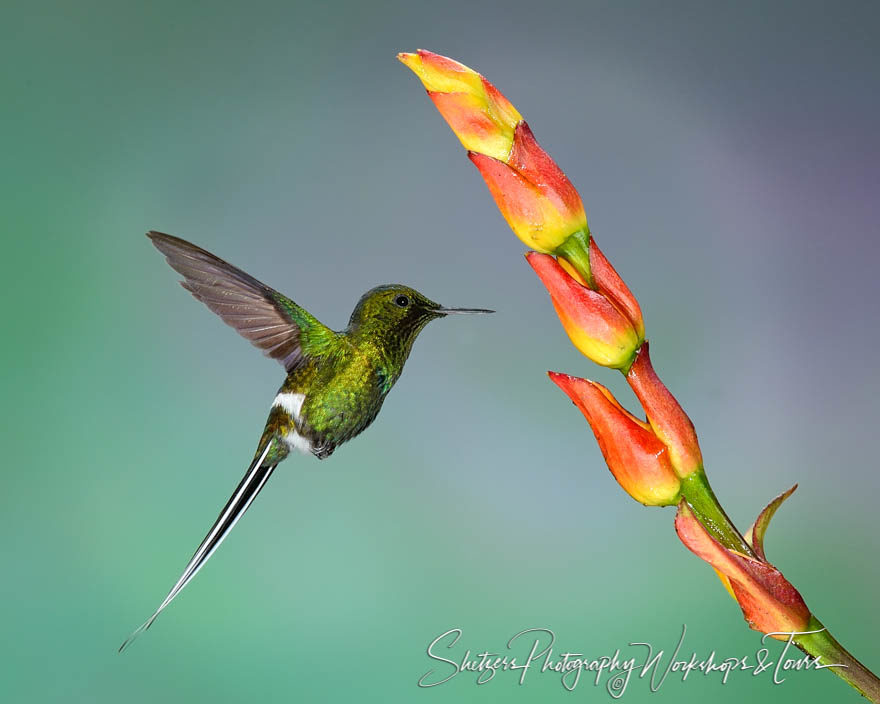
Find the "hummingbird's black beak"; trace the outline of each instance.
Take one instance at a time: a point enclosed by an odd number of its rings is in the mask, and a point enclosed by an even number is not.
[[[457,314],[481,314],[494,313],[495,310],[470,308],[449,308],[439,307],[433,310],[434,312],[440,315]]]

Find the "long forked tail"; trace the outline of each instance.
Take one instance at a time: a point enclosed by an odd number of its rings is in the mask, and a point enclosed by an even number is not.
[[[272,439],[266,439],[264,447],[252,464],[219,515],[216,521],[195,552],[180,577],[151,617],[135,630],[120,646],[119,652],[123,651],[136,637],[149,628],[159,615],[191,581],[232,529],[259,493],[278,464],[263,465],[272,445]]]

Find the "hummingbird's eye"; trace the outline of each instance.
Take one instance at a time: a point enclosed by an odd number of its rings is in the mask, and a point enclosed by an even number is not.
[[[409,298],[405,295],[398,295],[395,299],[395,304],[402,308],[404,308],[408,306],[410,302]]]

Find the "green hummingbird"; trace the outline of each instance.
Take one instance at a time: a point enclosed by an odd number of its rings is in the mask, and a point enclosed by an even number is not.
[[[401,374],[416,337],[428,322],[452,313],[492,313],[484,309],[444,308],[410,287],[397,284],[377,286],[361,296],[344,331],[334,331],[327,327],[296,303],[241,270],[183,239],[151,230],[147,235],[175,270],[184,277],[180,284],[268,356],[278,360],[288,373],[274,399],[252,463],[173,587],[157,609],[120,647],[121,652],[139,633],[144,632],[198,573],[263,488],[276,466],[295,449],[325,460],[340,445],[365,430],[378,415],[385,398]]]

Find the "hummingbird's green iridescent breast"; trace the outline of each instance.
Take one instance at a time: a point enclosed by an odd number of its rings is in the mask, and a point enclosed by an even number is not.
[[[320,362],[305,392],[299,416],[299,432],[311,441],[310,452],[322,459],[330,455],[337,446],[350,439],[366,428],[377,415],[386,392],[379,387],[378,380],[379,376],[376,362],[359,349],[353,346],[344,335],[333,354]],[[299,386],[298,378],[293,384]]]

